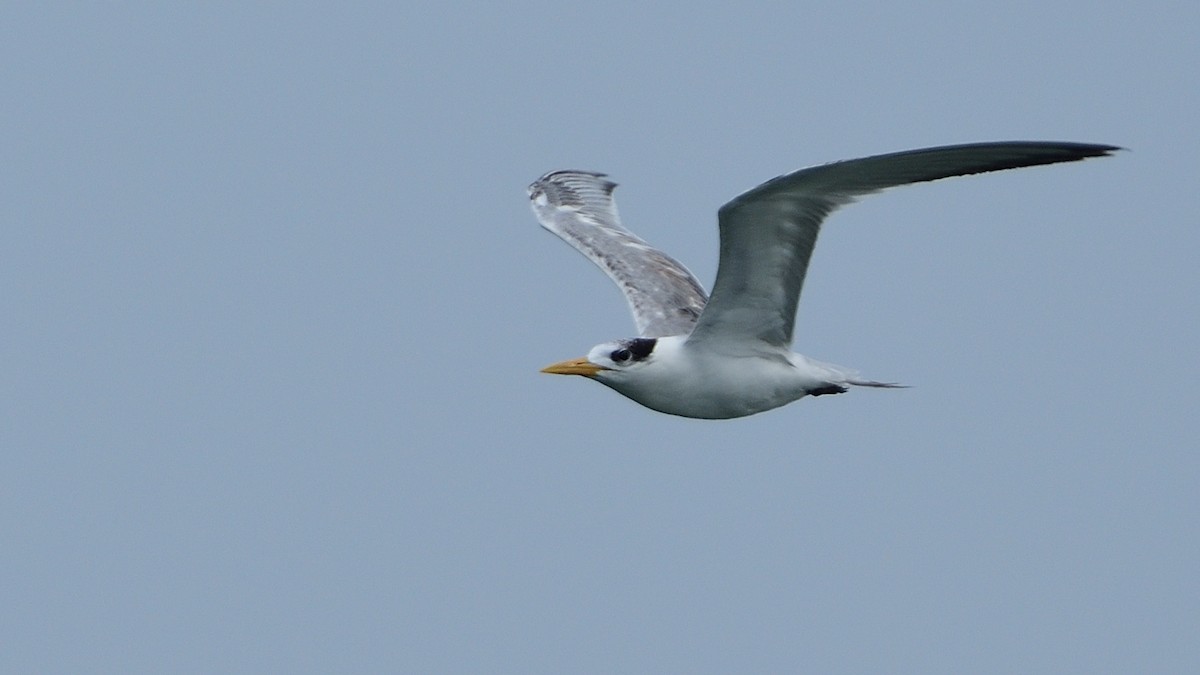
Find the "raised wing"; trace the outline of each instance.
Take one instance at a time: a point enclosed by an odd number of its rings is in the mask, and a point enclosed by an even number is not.
[[[677,261],[651,246],[621,225],[612,193],[617,184],[606,179],[604,174],[581,171],[557,171],[546,174],[528,187],[532,209],[542,226],[565,241],[602,269],[617,285],[625,295],[640,336],[659,337],[690,333],[702,311],[707,299],[704,289],[691,273]]]
[[[804,169],[772,179],[725,204],[719,211],[720,253],[718,272],[711,297],[688,342],[697,345],[748,345],[758,341],[780,347],[790,345],[797,304],[810,258],[822,221],[834,210],[860,196],[895,186],[969,174],[1072,161],[1107,155],[1120,148],[1112,146],[1058,142],[999,142],[937,147],[843,161]]]

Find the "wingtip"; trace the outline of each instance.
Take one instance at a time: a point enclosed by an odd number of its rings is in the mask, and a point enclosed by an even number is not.
[[[550,204],[561,205],[567,204],[581,206],[590,199],[610,199],[617,183],[608,179],[605,173],[581,170],[554,170],[545,174],[528,186],[527,193],[532,201],[544,194]]]
[[[1126,147],[1108,144],[1082,144],[1094,150],[1095,151],[1088,156],[1110,156],[1115,153],[1129,151]]]
[[[530,185],[531,189],[536,186],[551,183],[561,185],[569,185],[581,183],[592,185],[599,183],[610,187],[616,187],[616,183],[608,179],[608,174],[594,171],[570,169],[559,169],[545,173]]]

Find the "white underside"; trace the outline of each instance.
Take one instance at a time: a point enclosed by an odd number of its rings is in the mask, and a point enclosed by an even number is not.
[[[722,419],[751,415],[781,406],[803,397],[813,390],[832,385],[847,386],[854,383],[855,371],[814,361],[802,355],[784,350],[749,353],[717,353],[688,346],[683,336],[660,338],[651,360],[640,367],[617,371],[603,371],[593,378],[647,407],[665,413],[693,418]]]

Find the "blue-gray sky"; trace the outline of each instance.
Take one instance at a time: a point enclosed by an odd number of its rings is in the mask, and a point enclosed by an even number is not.
[[[0,13],[0,204],[1,358],[0,415],[0,668],[7,672],[1194,672],[1200,668],[1198,327],[1200,11],[1195,3],[927,3],[919,7],[835,2],[732,5],[544,2],[437,6],[204,3],[9,3]],[[834,215],[821,237],[799,312],[797,350],[914,388],[823,397],[731,423],[684,420],[651,412],[590,381],[540,375],[538,368],[634,330],[620,296],[597,269],[535,225],[523,190],[545,170],[574,167],[611,173],[626,224],[711,282],[717,261],[716,207],[735,194],[781,172],[830,160],[939,144],[1002,139],[1098,141],[1131,148],[1114,158],[921,185],[873,197]]]

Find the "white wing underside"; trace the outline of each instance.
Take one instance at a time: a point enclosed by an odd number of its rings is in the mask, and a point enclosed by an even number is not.
[[[643,337],[689,334],[688,346],[732,353],[760,351],[760,347],[783,348],[791,344],[795,312],[809,261],[823,220],[833,211],[856,198],[896,186],[956,176],[1078,160],[1111,154],[1115,146],[1057,142],[1000,142],[938,147],[849,160],[803,169],[773,179],[734,198],[719,210],[720,256],[716,281],[707,304],[703,288],[681,264],[650,246],[620,225],[612,195],[614,184],[595,172],[561,171],[547,174],[529,187],[533,209],[542,225],[572,245],[604,270],[623,291]]]
[[[690,334],[705,305],[707,296],[702,286],[682,264],[651,246],[621,225],[612,194],[616,184],[606,179],[603,174],[580,171],[556,171],[545,175],[528,188],[534,213],[543,227],[560,237],[602,269],[623,292],[640,335],[644,337],[659,337]]]

